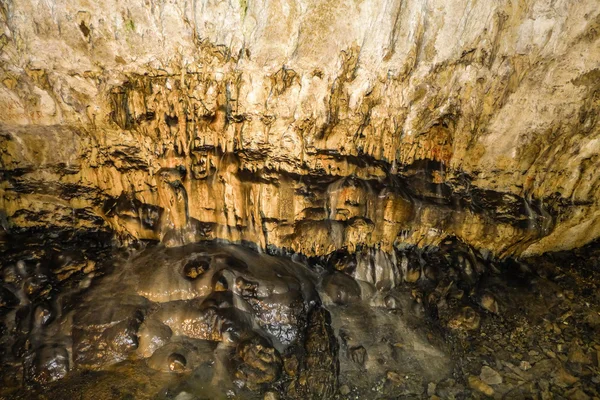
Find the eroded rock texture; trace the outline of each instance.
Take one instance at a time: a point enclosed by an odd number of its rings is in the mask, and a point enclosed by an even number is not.
[[[596,0],[574,1],[549,0],[457,2],[440,0],[425,2],[396,0],[351,2],[321,1],[228,2],[146,1],[93,2],[65,0],[50,3],[7,0],[0,3],[0,102],[1,216],[3,228],[11,232],[46,227],[114,232],[122,239],[156,239],[172,245],[212,238],[249,241],[319,256],[343,247],[376,246],[391,254],[394,243],[437,244],[449,235],[499,255],[533,253],[578,246],[600,235],[598,139],[600,3]]]

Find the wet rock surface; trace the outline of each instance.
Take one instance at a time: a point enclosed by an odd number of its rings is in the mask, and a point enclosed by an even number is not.
[[[62,398],[76,393],[83,398],[278,398],[282,399],[445,398],[465,399],[470,398],[597,398],[600,366],[598,272],[600,253],[596,244],[575,251],[550,254],[524,260],[497,260],[454,239],[426,249],[401,246],[391,255],[376,249],[361,249],[356,253],[340,250],[327,256],[314,258],[269,256],[244,247],[220,243],[196,244],[175,248],[140,243],[137,248],[81,247],[86,242],[73,237],[72,247],[49,241],[40,246],[23,241],[20,250],[4,241],[2,261],[1,370],[3,398]]]

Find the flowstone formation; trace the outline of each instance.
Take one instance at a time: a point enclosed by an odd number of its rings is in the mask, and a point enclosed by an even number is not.
[[[600,16],[598,2],[512,1],[466,3],[462,8],[449,1],[395,2],[202,3],[125,1],[112,5],[65,0],[52,5],[23,1],[2,2],[0,143],[2,168],[1,203],[3,228],[16,232],[50,227],[54,230],[93,230],[111,233],[126,243],[138,239],[154,239],[173,246],[216,237],[288,249],[310,256],[362,245],[381,248],[391,253],[395,242],[434,246],[450,235],[501,256],[537,253],[580,246],[598,237],[598,85],[598,38]]]
[[[3,261],[0,290],[0,376],[0,397],[10,399],[50,398],[119,399],[371,399],[421,398],[428,399],[538,398],[593,399],[600,397],[600,308],[598,270],[600,257],[597,244],[574,252],[556,253],[521,261],[492,259],[454,238],[427,249],[408,247],[394,251],[395,263],[384,251],[363,248],[354,254],[342,249],[326,256],[312,258],[271,256],[245,247],[215,242],[207,242],[172,248],[152,244],[116,251],[108,247],[87,247],[73,241],[47,242],[20,237],[19,242],[2,247]]]

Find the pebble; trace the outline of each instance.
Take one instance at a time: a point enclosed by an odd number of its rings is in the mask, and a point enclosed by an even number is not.
[[[477,377],[475,376],[469,376],[468,381],[469,386],[470,388],[486,395],[487,396],[493,396],[494,392],[494,389],[490,386]]]
[[[600,314],[597,312],[591,311],[586,315],[585,320],[585,322],[592,328],[596,330],[600,330]]]
[[[521,361],[519,365],[519,368],[524,371],[526,371],[532,368],[531,364],[527,361]]]
[[[563,332],[562,331],[559,326],[555,323],[552,324],[553,333],[557,335],[559,335]]]
[[[342,385],[339,389],[340,394],[343,395],[348,395],[351,391],[348,385]]]
[[[567,396],[569,400],[588,400],[591,398],[587,394],[580,389],[574,389],[566,393]]]
[[[279,394],[277,392],[271,391],[267,391],[269,392],[266,392],[263,398],[265,400],[279,400],[280,398]]]
[[[479,328],[480,324],[480,315],[474,310],[471,307],[467,306],[461,309],[448,323],[448,327],[452,329],[475,330]]]
[[[398,385],[402,383],[404,380],[404,379],[401,374],[398,373],[394,371],[388,371],[386,375],[386,378],[390,381]]]
[[[457,385],[455,380],[450,378],[446,380],[442,381],[437,384],[436,393],[440,398],[445,399],[450,399],[460,397],[464,391],[464,387]]]
[[[174,400],[193,400],[195,397],[191,394],[184,391],[182,391],[176,396]]]
[[[568,361],[572,363],[579,364],[583,364],[588,365],[592,363],[590,358],[584,353],[579,345],[575,344],[573,344],[570,349],[568,357]]]
[[[561,321],[565,324],[569,324],[565,321],[572,316],[572,311],[569,311],[565,313],[558,319]]]
[[[499,314],[499,309],[498,304],[493,295],[487,293],[481,296],[481,306],[488,311],[495,314]]]
[[[503,380],[500,374],[489,366],[484,366],[481,370],[479,377],[483,382],[489,385],[496,385],[500,384],[504,381]]]
[[[436,383],[432,382],[431,381],[428,385],[427,390],[427,395],[429,396],[433,396],[435,395],[437,386]]]
[[[176,353],[172,353],[168,358],[169,367],[170,371],[177,372],[181,372],[185,371],[186,361],[185,357],[180,354]]]
[[[558,371],[554,373],[554,377],[556,382],[559,386],[565,387],[569,387],[580,380],[576,377],[568,373],[565,369],[561,367]]]
[[[550,350],[544,350],[544,354],[549,357],[552,358],[556,358],[556,353]]]

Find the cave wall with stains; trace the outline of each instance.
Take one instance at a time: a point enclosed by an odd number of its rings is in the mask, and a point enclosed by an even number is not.
[[[324,255],[340,247],[375,246],[390,251],[395,244],[435,245],[450,235],[499,255],[532,254],[580,246],[600,236],[600,125],[600,1],[536,0],[509,1],[250,1],[66,1],[2,0],[0,8],[0,218],[5,232],[32,232],[40,229],[108,232],[125,242],[140,239],[160,240],[169,245],[216,238],[257,243],[311,255]]]

